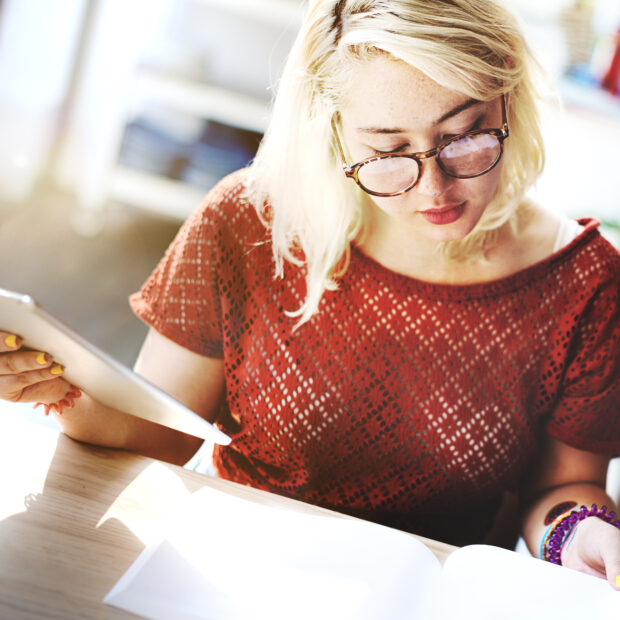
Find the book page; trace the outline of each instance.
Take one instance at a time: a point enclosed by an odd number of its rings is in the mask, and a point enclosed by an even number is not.
[[[500,548],[481,545],[475,545],[458,549],[449,556],[443,567],[443,617],[464,620],[522,620],[529,618],[552,620],[581,620],[589,618],[614,620],[620,618],[620,592],[613,590],[607,581],[530,557]]]
[[[160,542],[147,548],[105,598],[105,602],[153,619],[195,620],[199,618],[218,620],[262,619],[375,620],[379,618],[433,618],[431,610],[436,604],[441,565],[430,550],[409,534],[360,520],[306,513],[254,503],[208,488],[203,488],[191,497]]]

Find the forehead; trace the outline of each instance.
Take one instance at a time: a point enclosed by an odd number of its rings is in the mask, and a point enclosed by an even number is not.
[[[377,127],[405,127],[412,130],[425,128],[444,113],[468,99],[466,95],[440,85],[421,71],[404,62],[385,55],[356,62],[352,70],[352,79],[341,108],[342,122],[360,127],[370,126]]]

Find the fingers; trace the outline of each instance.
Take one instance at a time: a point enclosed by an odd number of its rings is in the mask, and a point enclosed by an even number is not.
[[[43,352],[27,351],[18,351],[14,353],[5,353],[0,355],[0,376],[16,375],[32,371],[38,374],[42,380],[50,379],[49,375],[56,376],[62,375],[64,370],[62,366],[54,362],[52,357],[48,354]]]
[[[0,398],[7,398],[7,394],[14,392],[18,390],[22,390],[39,382],[45,382],[63,375],[64,371],[63,367],[55,363],[47,362],[44,368],[33,370],[28,370],[28,361],[23,359],[9,361],[0,357],[0,365],[3,369],[0,372]]]
[[[607,574],[607,578],[611,586],[616,590],[620,591],[620,562],[617,562],[613,565],[609,566]]]
[[[566,542],[566,564],[563,557],[563,564],[585,573],[607,579],[611,586],[616,590],[620,590],[620,529],[595,517],[590,517],[579,523],[576,527],[576,533],[574,537]]]
[[[21,346],[23,341],[18,335],[8,332],[0,331],[0,352],[14,351],[19,349]]]
[[[45,352],[22,349],[23,339],[18,335],[4,331],[0,331],[0,398],[16,402],[26,402],[34,400],[44,402],[54,402],[58,397],[62,397],[67,390],[68,382],[57,380],[64,374],[64,368],[53,360],[52,356]]]
[[[602,552],[607,580],[614,589],[620,590],[620,530],[617,529],[611,533],[607,542],[609,546],[606,546]],[[608,528],[612,528],[613,526],[608,524]]]
[[[22,372],[15,374],[0,375],[0,398],[6,400],[14,402],[29,402],[33,401],[50,402],[57,400],[57,395],[63,396],[69,388],[69,384],[53,371],[54,366],[39,370]],[[60,381],[65,387],[61,389],[59,386]]]
[[[50,380],[36,383],[24,389],[20,400],[23,402],[38,402],[46,404],[56,403],[63,399],[73,388],[72,385],[62,378],[56,378]]]

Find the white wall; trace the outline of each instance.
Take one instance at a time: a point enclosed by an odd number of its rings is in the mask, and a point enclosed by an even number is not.
[[[0,134],[2,141],[0,152],[0,196],[9,201],[21,201],[27,197],[45,164],[48,152],[55,138],[59,117],[70,80],[81,23],[87,0],[3,0],[0,16]]]

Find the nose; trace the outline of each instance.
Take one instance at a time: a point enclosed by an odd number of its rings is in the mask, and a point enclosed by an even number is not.
[[[436,157],[431,157],[423,160],[420,173],[420,177],[414,189],[419,193],[433,197],[441,196],[452,182],[452,178],[443,171],[437,162]]]

